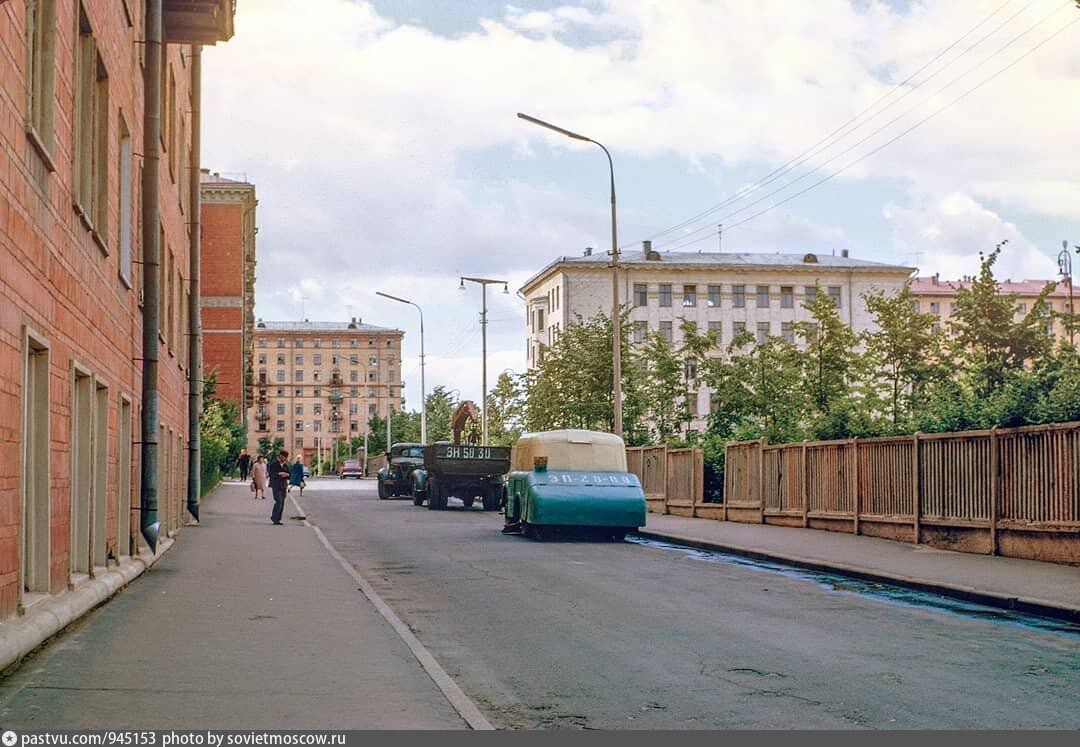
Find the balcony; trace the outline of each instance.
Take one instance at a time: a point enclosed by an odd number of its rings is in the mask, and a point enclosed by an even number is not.
[[[339,394],[332,394],[327,397],[329,403],[333,405],[337,405],[342,403],[344,401],[342,396]]]
[[[236,0],[162,0],[162,26],[166,42],[176,44],[197,44],[212,45],[230,40],[234,32],[234,16],[236,8]]]

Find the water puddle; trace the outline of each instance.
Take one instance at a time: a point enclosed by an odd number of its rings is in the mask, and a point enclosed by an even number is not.
[[[912,608],[931,610],[997,624],[1003,624],[1040,632],[1080,636],[1080,624],[982,605],[950,597],[888,584],[862,580],[837,574],[794,567],[771,561],[754,559],[732,554],[688,547],[650,538],[628,535],[626,542],[668,551],[673,551],[704,562],[730,565],[808,582],[830,592],[868,597],[885,603]]]

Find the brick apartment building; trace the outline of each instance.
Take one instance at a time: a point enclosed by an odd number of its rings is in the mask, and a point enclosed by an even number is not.
[[[959,280],[942,280],[937,274],[933,276],[916,278],[910,283],[910,291],[921,312],[935,315],[941,318],[936,327],[947,329],[947,323],[955,312],[957,288],[970,288],[974,278],[966,277]],[[1018,306],[1018,315],[1023,316],[1032,308],[1046,285],[1057,281],[1028,279],[1021,281],[1007,280],[998,282],[1000,293],[1015,296]],[[1073,286],[1073,296],[1071,300],[1068,283],[1059,283],[1048,296],[1047,301],[1051,311],[1069,314],[1072,302],[1080,302],[1080,288]],[[1068,340],[1068,330],[1062,319],[1047,319],[1048,330],[1059,340]]]
[[[403,331],[371,325],[354,319],[349,322],[257,322],[255,329],[255,398],[253,418],[249,422],[249,449],[253,454],[260,437],[281,437],[290,453],[304,452],[308,462],[320,447],[325,451],[331,443],[364,435],[372,416],[386,417],[390,409],[399,413],[405,405],[401,375]]]
[[[163,540],[184,523],[191,378],[198,379],[189,339],[193,245],[188,226],[198,221],[198,192],[188,175],[198,172],[200,47],[232,36],[233,0],[194,4],[171,0],[14,0],[0,3],[0,593],[0,669],[11,661],[9,627],[25,615],[66,621],[66,599],[91,599],[103,585],[89,580],[129,575],[145,545],[139,531],[156,543],[156,517]]]
[[[217,398],[236,402],[241,419],[251,402],[253,369],[252,348],[254,325],[255,242],[256,228],[255,209],[257,205],[254,185],[242,180],[234,180],[203,169],[200,176],[201,206],[201,308],[203,343],[203,370],[208,374],[216,372]]]

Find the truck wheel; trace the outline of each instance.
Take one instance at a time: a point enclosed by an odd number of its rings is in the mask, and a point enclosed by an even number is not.
[[[500,502],[501,490],[500,486],[486,486],[483,498],[483,510],[490,511],[498,510]]]
[[[386,500],[387,498],[386,489],[384,483],[380,481],[378,484],[378,496],[380,500]]]
[[[413,487],[412,496],[414,506],[422,506],[424,501],[424,491],[418,489],[414,483]]]
[[[470,496],[462,499],[464,507],[467,509],[471,509],[474,504],[475,500],[474,496]]]
[[[429,477],[426,491],[428,500],[428,506],[429,510],[441,510],[440,502],[441,496],[441,487],[434,477]]]

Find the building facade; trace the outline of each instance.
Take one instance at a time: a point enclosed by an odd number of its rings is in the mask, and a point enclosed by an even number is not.
[[[956,297],[958,287],[970,288],[974,278],[966,277],[959,280],[941,280],[938,274],[930,277],[912,279],[909,290],[921,313],[931,314],[940,318],[934,329],[948,329],[947,323],[956,311]],[[998,283],[1002,295],[1012,295],[1017,299],[1019,316],[1026,315],[1033,307],[1046,286],[1057,281],[1029,279],[1017,282],[1009,280]],[[1047,299],[1051,311],[1062,313],[1072,313],[1073,297],[1080,301],[1080,288],[1074,287],[1071,296],[1068,283],[1058,283]],[[1062,318],[1049,318],[1047,322],[1048,330],[1059,340],[1068,341],[1068,330]]]
[[[188,284],[192,245],[188,227],[195,212],[188,176],[198,156],[191,144],[199,122],[192,116],[198,83],[198,45],[231,37],[233,4],[226,0],[176,10],[175,3],[135,0],[18,0],[0,4],[0,258],[0,568],[0,625],[123,565],[141,549],[139,503],[149,490],[163,536],[181,526],[187,481],[189,380],[192,376],[187,330],[191,320]],[[150,404],[145,397],[148,358],[156,368]],[[147,97],[147,80],[160,81],[159,96]],[[156,129],[143,130],[152,107]],[[144,478],[149,465],[157,465],[150,481]],[[149,422],[154,437],[143,437]]]
[[[257,203],[254,185],[242,180],[234,180],[203,169],[200,175],[201,211],[201,289],[200,300],[203,340],[203,368],[207,375],[216,374],[216,395],[219,400],[236,402],[241,419],[252,401],[254,310],[256,209]]]
[[[354,319],[348,323],[325,322],[257,322],[255,326],[255,402],[249,428],[249,450],[255,453],[260,438],[282,438],[284,446],[292,455],[302,451],[308,459],[320,451],[326,452],[332,444],[363,436],[373,415],[384,419],[390,411],[400,412],[405,404],[401,374],[403,331],[366,324]]]
[[[802,303],[817,292],[828,294],[837,306],[841,316],[857,333],[874,325],[862,296],[869,291],[899,292],[915,268],[853,259],[844,251],[840,256],[808,254],[664,253],[653,250],[649,241],[640,251],[623,251],[618,265],[619,304],[630,307],[631,341],[641,343],[648,334],[658,332],[677,345],[681,342],[680,320],[694,321],[700,331],[715,330],[718,340],[717,356],[740,333],[747,330],[761,340],[772,335],[797,343],[794,324],[811,318]],[[538,366],[546,349],[577,315],[587,318],[599,312],[611,314],[613,281],[610,258],[587,251],[584,256],[559,258],[528,280],[520,290],[526,301],[526,356],[529,369]],[[709,392],[702,387],[689,409],[698,417],[690,427],[702,428],[709,406]]]

